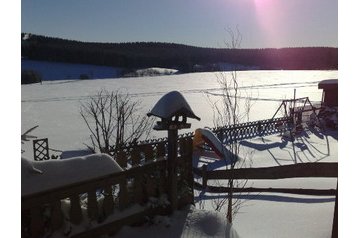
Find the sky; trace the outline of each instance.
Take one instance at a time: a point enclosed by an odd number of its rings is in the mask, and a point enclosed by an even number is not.
[[[170,42],[205,47],[225,47],[224,42],[230,38],[226,29],[233,29],[238,28],[242,37],[241,48],[275,48],[313,46],[323,46],[338,47],[338,0],[175,0],[75,0],[50,1],[46,0],[21,0],[21,32],[37,34],[89,42]]]

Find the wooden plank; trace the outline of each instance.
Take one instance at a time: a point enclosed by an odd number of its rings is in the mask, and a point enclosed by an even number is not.
[[[61,207],[61,201],[60,200],[53,202],[51,205],[51,226],[53,230],[57,230],[57,229],[61,228],[61,227],[63,223],[63,217]]]
[[[104,187],[104,193],[103,208],[104,218],[108,217],[109,215],[113,213],[114,207],[114,201],[112,191],[112,186],[108,185]]]
[[[325,196],[332,196],[336,194],[336,190],[334,189],[306,189],[300,188],[296,189],[290,188],[258,188],[250,187],[246,188],[234,187],[233,190],[234,193],[280,193],[297,194],[304,195]],[[205,191],[212,193],[227,193],[229,192],[229,188],[227,187],[207,186]],[[202,189],[205,187],[199,183],[195,182],[194,186],[198,189]]]
[[[125,210],[123,209],[127,208],[129,202],[128,189],[127,179],[124,177],[120,180],[119,185],[120,185],[119,198],[119,203],[118,205],[120,210]]]
[[[208,171],[206,175],[207,179],[256,179],[277,179],[307,177],[338,177],[338,163],[302,163],[298,164],[288,165],[272,167],[254,168],[246,168],[230,170],[222,170]]]
[[[98,204],[96,194],[96,190],[93,190],[88,192],[87,205],[87,213],[90,220],[97,220],[99,216]]]
[[[80,200],[78,195],[74,195],[70,197],[70,220],[72,224],[80,224],[83,218],[82,209],[80,204]]]
[[[332,233],[331,237],[334,238],[338,238],[338,181],[337,184],[337,188],[335,196],[336,195],[335,201],[334,212],[334,213],[332,229]]]
[[[44,224],[42,211],[41,207],[35,207],[30,210],[31,221],[30,225],[31,237],[40,237],[43,235],[44,231]]]

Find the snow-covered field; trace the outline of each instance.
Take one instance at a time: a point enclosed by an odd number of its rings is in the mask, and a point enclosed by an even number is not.
[[[73,80],[45,81],[41,84],[21,85],[21,120],[22,132],[39,124],[39,127],[34,131],[39,138],[49,138],[49,144],[51,148],[62,150],[76,150],[85,148],[84,144],[89,142],[89,131],[79,113],[81,103],[85,102],[91,96],[96,94],[100,89],[119,90],[125,93],[129,93],[133,98],[142,101],[142,114],[149,112],[160,98],[169,91],[178,90],[183,94],[196,115],[200,117],[202,121],[188,120],[192,125],[191,129],[180,132],[193,131],[197,128],[206,126],[213,127],[212,115],[213,115],[206,92],[212,93],[211,100],[217,100],[221,97],[212,95],[219,92],[215,73],[195,73],[191,74],[151,77],[127,78],[119,78],[95,80]],[[243,90],[243,96],[247,94],[253,98],[249,121],[271,118],[277,109],[282,99],[293,98],[294,89],[296,88],[296,97],[309,96],[311,101],[320,101],[322,92],[317,87],[318,82],[324,79],[337,78],[337,71],[243,71],[238,74]],[[26,149],[28,156],[32,156],[31,146]],[[153,136],[160,137],[166,136],[165,132]]]
[[[41,84],[21,85],[21,110],[22,132],[36,125],[40,125],[32,134],[40,138],[45,137],[49,138],[49,147],[65,151],[85,149],[84,143],[89,143],[89,132],[79,114],[79,106],[90,96],[102,89],[123,91],[142,101],[142,112],[146,114],[164,94],[173,90],[178,90],[183,94],[196,115],[200,117],[201,121],[189,120],[192,125],[191,129],[182,131],[193,131],[197,128],[207,126],[212,127],[212,112],[208,99],[208,95],[214,100],[220,99],[216,95],[219,91],[215,73],[198,73],[155,77],[127,78],[117,78],[96,80],[60,81],[45,81]],[[330,196],[324,197],[265,193],[257,195],[243,195],[241,198],[247,201],[241,209],[233,224],[240,237],[330,237],[333,217],[334,197]],[[294,89],[296,89],[296,97],[309,97],[311,101],[320,101],[322,92],[316,87],[319,81],[338,77],[338,71],[243,71],[238,73],[244,96],[252,97],[252,105],[249,120],[255,120],[271,118],[280,104],[280,100],[292,98]],[[300,162],[338,162],[338,137],[336,133],[323,134],[319,131],[308,131],[295,140],[295,157],[291,141],[285,144],[279,135],[273,135],[262,138],[255,138],[241,142],[241,150],[242,156],[246,156],[252,167],[275,166]],[[250,186],[263,187],[271,187],[314,188],[318,189],[335,188],[337,183],[336,179],[306,179],[285,179],[274,181],[250,181]],[[211,201],[215,194],[202,194],[197,190],[196,199],[207,209],[212,209]],[[26,143],[23,147],[25,157],[32,158],[31,143]],[[125,232],[136,234],[128,228]],[[157,138],[166,134],[155,134]],[[213,164],[216,168],[223,165]],[[161,229],[162,235],[166,229]]]

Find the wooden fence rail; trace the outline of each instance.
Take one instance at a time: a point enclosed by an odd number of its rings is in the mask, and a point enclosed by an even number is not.
[[[201,169],[195,169],[194,172],[201,176],[205,175],[206,180],[213,179],[219,180],[222,179],[253,179],[257,180],[264,179],[282,179],[287,178],[310,177],[338,177],[338,163],[300,163],[298,164],[287,165],[271,167],[255,168],[244,168],[228,170],[222,170],[206,171],[206,165]]]
[[[306,189],[298,188],[300,189],[286,188],[261,188],[247,187],[241,188],[239,187],[235,187],[231,189],[227,187],[222,187],[206,185],[205,189],[207,192],[214,193],[229,193],[227,192],[231,191],[234,193],[263,193],[261,192],[269,193],[282,193],[295,194],[304,195],[325,196],[332,196],[336,195],[336,190],[334,189]],[[198,189],[204,189],[203,185],[195,181],[194,186],[194,187]]]
[[[201,168],[194,168],[193,172],[197,175],[202,177],[202,184],[195,182],[194,187],[198,189],[205,189],[205,191],[213,193],[226,193],[230,192],[239,193],[259,193],[263,192],[280,193],[285,193],[305,195],[326,196],[336,196],[331,237],[334,238],[338,237],[338,179],[336,189],[312,189],[290,188],[253,188],[241,187],[231,188],[219,186],[213,186],[207,185],[208,180],[229,179],[237,179],[268,180],[294,178],[308,178],[313,177],[334,178],[338,178],[338,163],[299,163],[301,164],[286,165],[273,167],[255,168],[246,168],[230,170],[223,170],[207,171],[207,166],[205,165]]]
[[[202,185],[195,182],[195,186],[200,189],[204,188],[208,188],[208,191],[221,193],[222,192],[227,192],[228,188],[223,187],[207,186],[208,180],[227,180],[231,179],[254,180],[269,180],[291,178],[323,177],[330,178],[338,178],[338,163],[301,163],[299,164],[287,165],[271,167],[255,168],[244,168],[228,170],[221,170],[207,171],[207,166],[205,165],[201,168],[193,168],[194,173],[202,177]],[[335,192],[331,190],[318,190],[302,189],[280,188],[234,188],[235,192],[276,192],[300,194],[321,195],[331,195]]]

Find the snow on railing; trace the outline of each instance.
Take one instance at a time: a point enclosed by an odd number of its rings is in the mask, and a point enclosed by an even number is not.
[[[84,237],[89,234],[102,234],[143,219],[143,214],[154,215],[159,212],[166,211],[167,203],[159,202],[169,195],[170,191],[168,184],[167,160],[162,156],[164,152],[158,152],[156,147],[149,148],[148,145],[143,147],[144,154],[140,154],[140,147],[129,150],[130,158],[124,171],[111,173],[100,177],[55,188],[22,196],[22,237],[47,237],[54,233],[61,233],[65,235]],[[180,156],[177,161],[178,169],[178,197],[179,205],[185,205],[193,202],[192,171],[192,151],[184,148],[192,148],[187,144],[192,144],[191,139],[181,140],[182,145],[179,149]],[[131,219],[123,215],[135,205],[139,205],[142,209],[131,213]],[[122,163],[121,158],[117,158],[118,163]]]

